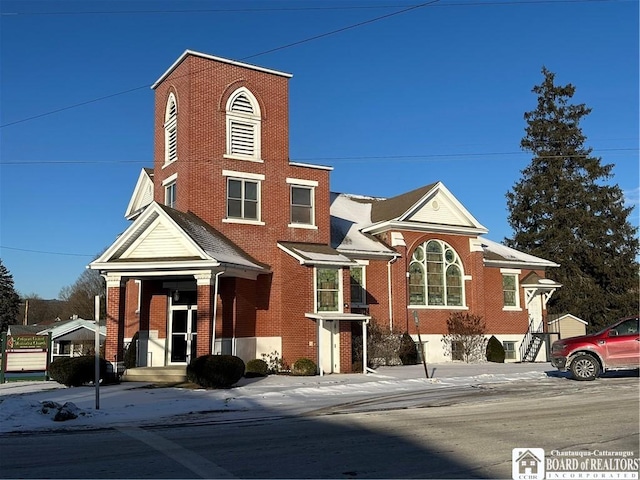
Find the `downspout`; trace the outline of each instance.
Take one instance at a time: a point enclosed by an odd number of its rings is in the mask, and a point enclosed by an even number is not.
[[[212,332],[211,349],[211,354],[215,355],[216,326],[217,312],[218,295],[219,277],[226,271],[224,270],[221,271],[216,273],[214,281],[214,290],[213,303],[214,301],[213,310]]]
[[[393,332],[393,311],[392,288],[392,282],[391,265],[396,261],[398,257],[394,257],[387,263],[388,277],[388,294],[389,314],[390,332]]]

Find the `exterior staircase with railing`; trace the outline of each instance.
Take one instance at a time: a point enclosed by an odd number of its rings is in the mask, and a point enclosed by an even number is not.
[[[531,318],[527,332],[520,346],[520,354],[521,362],[533,362],[537,357],[544,342],[548,335],[543,330],[543,320],[536,328],[533,320]]]

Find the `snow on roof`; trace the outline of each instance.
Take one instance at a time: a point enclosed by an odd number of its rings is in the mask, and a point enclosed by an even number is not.
[[[356,252],[368,254],[382,254],[391,255],[396,253],[377,240],[372,236],[362,233],[361,229],[371,224],[371,218],[372,202],[379,201],[378,198],[336,193],[332,193],[330,210],[331,216],[331,237],[332,247],[345,252]]]
[[[482,238],[481,240],[485,255],[485,260],[491,262],[506,262],[532,265],[542,267],[558,267],[559,265],[551,261],[540,258],[514,249],[502,244],[490,240],[486,238]]]

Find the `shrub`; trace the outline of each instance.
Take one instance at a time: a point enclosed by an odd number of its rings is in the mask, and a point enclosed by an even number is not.
[[[447,323],[448,334],[443,335],[442,340],[445,352],[451,355],[452,360],[462,360],[468,363],[474,361],[480,360],[483,356],[486,344],[486,325],[482,317],[477,315],[459,312],[451,313]]]
[[[403,365],[414,365],[418,363],[418,352],[416,344],[408,333],[409,332],[405,332],[401,338],[398,354]]]
[[[132,338],[131,342],[128,347],[124,355],[124,367],[127,369],[136,367],[137,359],[137,347],[139,336],[139,332],[136,332]]]
[[[489,340],[487,344],[486,351],[486,357],[487,361],[491,362],[500,363],[504,363],[505,359],[505,351],[503,346],[501,342],[493,335]]]
[[[263,360],[259,359],[254,359],[247,362],[244,376],[247,378],[259,377],[263,377],[267,376],[268,372],[268,367],[267,363]]]
[[[295,361],[291,373],[291,374],[298,376],[311,376],[316,375],[317,371],[317,365],[311,360],[307,358],[302,358]]]
[[[58,358],[50,364],[48,372],[51,379],[66,386],[80,386],[95,381],[95,356],[81,356],[79,357],[68,357]],[[107,375],[107,362],[104,358],[100,358],[100,379],[105,379]]]
[[[187,367],[186,371],[188,380],[199,385],[204,388],[229,388],[239,381],[242,377],[245,371],[245,363],[238,357],[230,355],[206,355],[194,359]]]

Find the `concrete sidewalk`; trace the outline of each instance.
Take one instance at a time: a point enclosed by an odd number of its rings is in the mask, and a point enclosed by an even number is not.
[[[329,374],[306,377],[302,376],[276,375],[260,378],[243,378],[238,382],[237,387],[265,387],[269,385],[294,388],[301,385],[346,384],[359,384],[384,380],[401,380],[426,379],[423,363],[418,365],[396,366],[385,366],[377,368],[374,373],[362,374]],[[449,362],[448,363],[428,364],[427,369],[430,379],[439,379],[486,376],[503,376],[516,377],[520,374],[540,373],[557,371],[549,362],[531,363],[493,363],[489,362],[475,363]]]

